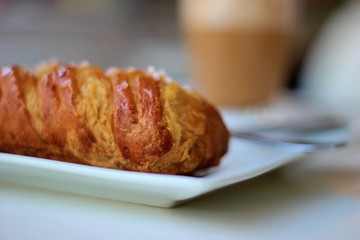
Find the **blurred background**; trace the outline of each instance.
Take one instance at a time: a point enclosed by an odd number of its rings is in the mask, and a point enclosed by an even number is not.
[[[43,60],[55,58],[62,62],[86,60],[104,67],[112,66],[145,68],[150,65],[164,69],[173,78],[181,83],[193,85],[192,63],[185,38],[180,8],[184,1],[168,0],[47,0],[0,0],[0,64],[22,64],[30,67]],[[360,12],[359,1],[352,0],[289,0],[296,5],[296,11],[290,12],[296,15],[296,24],[293,29],[295,34],[291,46],[291,57],[287,58],[287,67],[282,80],[287,90],[303,92],[308,99],[313,99],[317,102],[322,102],[330,108],[337,104],[341,107],[345,104],[355,104],[360,98],[356,92],[360,84],[359,77],[360,57],[360,31],[357,26],[360,22]],[[198,8],[195,12],[200,13],[203,8]],[[216,1],[211,0],[206,4],[212,4]]]

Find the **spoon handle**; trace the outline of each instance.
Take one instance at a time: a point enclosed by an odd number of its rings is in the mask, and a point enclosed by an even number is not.
[[[322,142],[306,140],[295,138],[284,138],[272,137],[264,136],[259,134],[248,132],[233,132],[232,135],[233,137],[250,140],[255,141],[259,141],[264,143],[268,143],[280,145],[289,145],[287,146],[295,145],[299,145],[308,147],[308,151],[315,151],[321,149],[342,147],[347,145],[347,141],[345,140]]]

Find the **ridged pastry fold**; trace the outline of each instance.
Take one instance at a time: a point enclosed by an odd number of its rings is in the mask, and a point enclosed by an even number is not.
[[[186,174],[198,169],[206,168],[218,165],[222,156],[226,153],[228,146],[229,134],[217,110],[194,91],[180,87],[176,82],[169,82],[163,74],[138,70],[126,70],[111,68],[105,71],[101,68],[85,62],[68,64],[62,64],[53,61],[40,64],[31,70],[16,65],[0,67],[0,151],[101,167],[134,171],[170,174]]]

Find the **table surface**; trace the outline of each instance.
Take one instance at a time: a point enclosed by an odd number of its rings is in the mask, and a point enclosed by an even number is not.
[[[1,183],[0,192],[0,240],[29,239],[145,239],[258,239],[360,239],[360,180],[359,141],[356,141],[346,148],[315,153],[302,158],[291,164],[264,175],[209,194],[172,209],[166,209],[119,202],[6,183]]]
[[[360,149],[360,140],[347,148],[308,155],[296,162],[261,176],[209,194],[172,209],[165,209],[106,200],[7,183],[0,183],[0,240],[35,239],[142,239],[335,239],[360,239]],[[183,47],[177,41],[151,41],[143,48],[144,38],[137,38],[142,41],[128,41],[124,49],[118,49],[125,36],[113,34],[113,26],[103,28],[116,21],[105,22],[97,28],[82,26],[83,22],[69,20],[70,24],[59,20],[58,12],[44,11],[43,7],[34,6],[21,8],[17,4],[3,12],[1,30],[2,30],[0,51],[5,58],[0,61],[23,63],[31,66],[40,59],[45,59],[52,54],[63,61],[85,58],[107,66],[111,64],[134,64],[141,66],[150,63],[164,67],[177,79],[185,78]],[[65,26],[70,27],[70,34],[67,39],[61,31]],[[50,31],[41,32],[41,38],[35,38],[39,31],[31,32],[33,28]],[[79,35],[74,35],[73,29],[81,28],[83,32]],[[159,61],[169,55],[172,61]],[[104,42],[101,51],[94,47]],[[59,33],[54,35],[54,24]],[[99,29],[105,33],[99,37]],[[50,41],[52,47],[46,47]],[[104,38],[108,33],[110,37]],[[59,41],[51,41],[55,38]]]

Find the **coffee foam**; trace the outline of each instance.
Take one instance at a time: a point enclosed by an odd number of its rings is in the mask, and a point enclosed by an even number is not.
[[[281,29],[288,30],[294,28],[298,9],[296,0],[181,0],[181,8],[182,22],[185,28],[218,29],[250,29]]]

